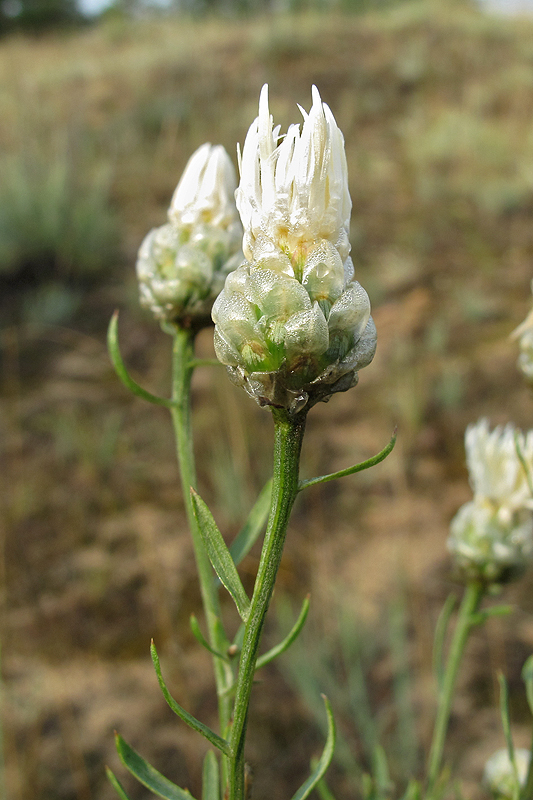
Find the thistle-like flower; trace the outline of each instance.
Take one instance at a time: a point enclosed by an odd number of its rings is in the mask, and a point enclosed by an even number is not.
[[[523,434],[511,425],[497,427],[490,433],[488,420],[483,419],[467,428],[465,436],[466,457],[474,499],[461,507],[452,521],[448,547],[453,556],[458,572],[468,580],[479,580],[490,583],[502,582],[513,578],[522,572],[533,555],[533,495],[532,490],[533,468],[533,431]]]
[[[519,342],[519,348],[520,352],[518,360],[518,366],[528,381],[533,383],[533,308],[526,318],[516,330],[512,333],[512,338],[517,338]],[[533,292],[533,280],[531,286]]]
[[[244,228],[243,249],[246,261],[226,279],[225,287],[213,306],[216,356],[226,365],[231,378],[259,402],[297,412],[357,384],[357,371],[371,362],[375,351],[376,335],[367,294],[355,279],[348,235],[351,208],[343,137],[328,106],[321,101],[317,88],[313,86],[313,104],[309,115],[302,108],[303,128],[292,124],[284,138],[273,124],[268,105],[267,86],[262,87],[258,116],[249,129],[239,161],[241,180],[235,196]]]
[[[514,767],[509,757],[507,749],[501,749],[494,753],[486,763],[483,776],[483,782],[491,793],[495,800],[511,800],[518,796],[519,790],[525,786],[530,762],[530,751],[524,748],[514,749]]]
[[[241,241],[242,229],[239,222],[234,199],[236,176],[231,160],[223,147],[204,144],[190,158],[174,193],[168,213],[169,222],[147,234],[140,248],[137,263],[141,304],[151,309],[158,319],[179,324],[185,327],[200,328],[209,323],[212,304],[222,287],[227,274],[242,261]]]

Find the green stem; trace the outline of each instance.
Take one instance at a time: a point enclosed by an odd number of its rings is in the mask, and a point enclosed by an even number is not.
[[[428,763],[428,787],[427,798],[430,796],[440,775],[445,741],[451,710],[454,691],[458,673],[465,647],[470,631],[477,623],[476,615],[484,593],[484,585],[475,581],[466,586],[459,611],[441,686],[439,688],[437,711]]]
[[[192,538],[210,646],[213,650],[225,653],[229,644],[222,626],[219,599],[212,568],[207,555],[193,509],[190,487],[196,488],[196,476],[191,427],[191,381],[194,368],[194,332],[177,326],[173,332],[172,409],[171,409],[184,502]],[[231,698],[227,690],[232,685],[233,677],[230,666],[218,656],[214,656],[213,661],[218,700],[218,706],[221,735],[225,735],[230,720],[231,710]]]
[[[292,418],[285,410],[273,409],[275,430],[274,462],[271,507],[248,619],[245,629],[238,674],[230,743],[233,754],[230,766],[229,785],[229,800],[245,800],[245,773],[244,748],[249,701],[255,672],[259,644],[266,615],[273,591],[276,577],[282,555],[289,518],[298,490],[299,459],[305,427],[306,414],[302,413]]]

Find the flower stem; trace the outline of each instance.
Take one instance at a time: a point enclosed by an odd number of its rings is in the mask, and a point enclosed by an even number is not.
[[[191,381],[194,368],[194,331],[176,326],[173,331],[172,384],[172,397],[173,405],[171,411],[184,501],[193,544],[210,646],[217,652],[225,653],[229,645],[222,625],[218,592],[213,576],[213,571],[207,555],[193,509],[190,487],[196,488],[196,476],[191,427]],[[221,734],[224,736],[230,720],[231,710],[231,700],[227,691],[233,680],[231,669],[220,657],[214,656],[213,661],[218,700],[219,721]]]
[[[244,747],[249,703],[256,665],[259,644],[266,615],[271,598],[283,550],[289,517],[298,491],[299,461],[302,442],[305,428],[306,414],[302,413],[292,417],[286,410],[273,409],[275,429],[274,462],[271,507],[248,619],[245,628],[237,682],[233,719],[230,738],[230,746],[233,752],[229,777],[229,800],[245,800],[245,774]]]
[[[440,775],[445,741],[451,710],[456,680],[467,640],[471,630],[477,623],[476,617],[485,589],[482,583],[472,582],[466,587],[459,611],[442,682],[439,688],[437,711],[428,763],[428,788],[427,797],[429,798]]]

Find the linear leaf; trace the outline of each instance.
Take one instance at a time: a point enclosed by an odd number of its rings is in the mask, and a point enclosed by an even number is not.
[[[107,338],[108,349],[112,363],[118,376],[127,389],[137,396],[151,403],[169,408],[173,407],[172,401],[168,399],[159,397],[142,388],[129,374],[127,370],[121,355],[118,342],[118,311],[115,311],[111,318],[108,329]]]
[[[159,658],[154,644],[152,640],[150,650],[160,687],[167,703],[174,713],[178,716],[192,728],[202,735],[216,747],[228,756],[231,754],[229,743],[184,709],[174,700],[167,687],[162,676]]]
[[[211,563],[220,580],[232,597],[243,621],[247,620],[250,606],[250,602],[246,594],[230,552],[224,540],[208,507],[191,486],[193,510]]]
[[[202,800],[220,800],[219,765],[215,754],[212,750],[208,750],[204,759],[202,777]]]
[[[436,626],[435,631],[433,653],[433,665],[434,673],[438,686],[441,687],[444,677],[444,672],[443,653],[450,620],[457,601],[456,597],[452,592],[447,598],[439,615]]]
[[[206,649],[215,656],[229,662],[229,657],[213,649],[205,638],[201,630],[197,619],[195,615],[191,613],[190,620],[190,627],[193,634],[199,643]]]
[[[299,481],[299,490],[312,486],[356,473],[367,469],[379,463],[385,459],[393,449],[396,442],[397,433],[395,428],[391,439],[387,446],[376,455],[365,461],[343,470],[333,473],[306,480]]]
[[[123,787],[109,767],[105,768],[108,779],[119,796],[123,800],[130,800]]]
[[[530,711],[533,715],[533,655],[528,657],[523,667],[521,675],[526,687],[526,695]]]
[[[166,800],[191,800],[192,797],[188,790],[184,790],[176,785],[160,773],[151,765],[142,758],[139,753],[132,748],[119,734],[115,734],[116,747],[120,758],[125,767],[145,786],[153,792]]]
[[[266,521],[269,511],[271,498],[272,480],[270,479],[263,488],[250,512],[249,516],[241,529],[233,541],[229,549],[235,564],[239,564],[248,553],[257,540]]]
[[[507,681],[502,673],[498,673],[498,678],[500,689],[500,711],[503,729],[509,760],[511,764],[513,772],[513,779],[512,796],[513,800],[518,800],[520,793],[520,784],[516,762],[515,755],[514,745],[512,737],[509,710],[509,694]]]
[[[323,752],[311,775],[295,794],[291,800],[305,800],[325,774],[332,760],[335,745],[336,735],[335,723],[329,702],[326,696],[322,694],[326,710],[328,725],[328,734]]]
[[[309,610],[310,605],[309,594],[304,600],[299,616],[295,624],[289,633],[281,643],[274,647],[257,659],[256,665],[256,669],[259,669],[272,661],[278,656],[287,650],[300,633],[305,623]]]

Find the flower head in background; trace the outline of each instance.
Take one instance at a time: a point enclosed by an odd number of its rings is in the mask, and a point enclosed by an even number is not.
[[[530,760],[530,751],[523,748],[514,749],[514,756],[515,766],[511,761],[507,749],[500,749],[492,755],[487,762],[484,769],[483,780],[484,785],[488,788],[495,800],[512,800],[518,796],[521,789],[525,787]]]
[[[233,379],[261,404],[285,408],[294,413],[357,383],[357,370],[369,364],[375,352],[376,336],[366,292],[355,279],[348,236],[351,206],[343,137],[328,106],[321,101],[317,88],[313,86],[313,104],[309,114],[302,110],[304,126],[292,125],[282,138],[269,113],[266,85],[261,92],[258,117],[249,129],[240,159],[241,180],[235,196],[244,228],[243,250],[247,261],[229,276],[212,312],[215,323],[215,350]]]
[[[465,578],[493,583],[509,580],[522,572],[533,555],[533,496],[531,482],[533,478],[533,430],[524,435],[510,424],[504,427],[498,426],[491,433],[487,419],[483,419],[466,429],[465,444],[468,470],[474,495],[473,500],[462,506],[452,521],[448,547],[453,556],[457,569]]]
[[[222,287],[227,274],[242,261],[241,241],[242,229],[239,222],[234,199],[236,176],[230,159],[223,147],[204,144],[191,156],[173,196],[168,214],[168,223],[151,231],[144,240],[139,251],[137,266],[141,303],[150,309],[158,319],[191,327],[199,328],[209,323],[212,304]]]
[[[512,333],[512,338],[517,338],[519,342],[519,348],[520,352],[518,360],[518,366],[528,381],[533,383],[533,308],[526,318],[518,328]],[[533,280],[531,286],[533,292]]]

